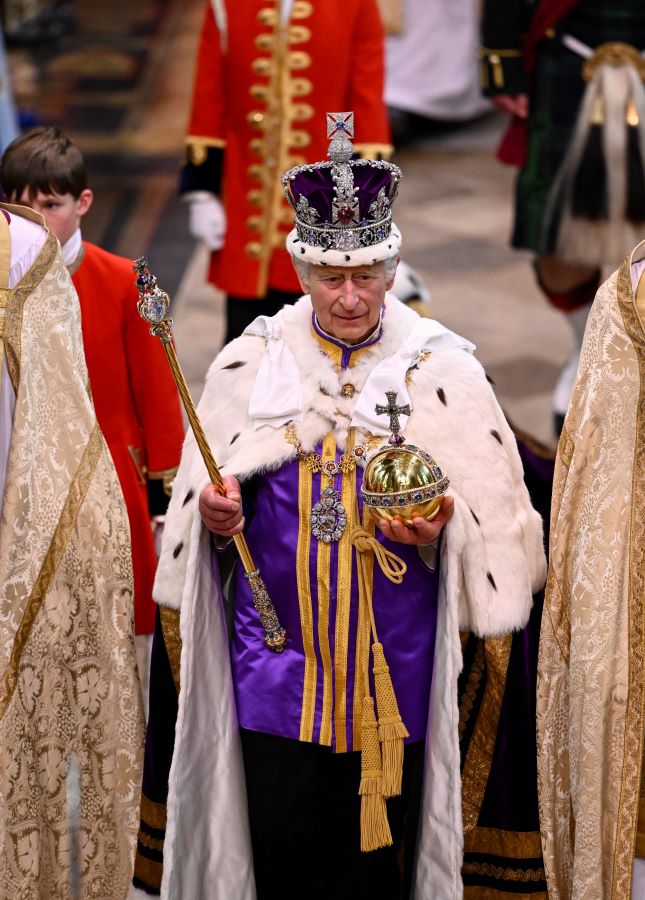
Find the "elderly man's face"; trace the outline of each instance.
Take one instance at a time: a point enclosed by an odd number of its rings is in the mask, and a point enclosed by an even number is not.
[[[313,308],[320,326],[329,334],[349,344],[357,344],[368,338],[377,326],[386,291],[392,287],[395,275],[386,276],[383,262],[372,265],[349,267],[327,267],[310,265],[308,270],[309,278],[307,283],[302,283],[302,288],[310,293]]]

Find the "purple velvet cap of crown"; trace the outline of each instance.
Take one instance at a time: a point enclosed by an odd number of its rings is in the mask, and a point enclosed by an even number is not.
[[[331,225],[333,220],[332,204],[334,199],[334,185],[330,167],[298,171],[288,182],[288,188],[294,208],[297,208],[300,197],[304,195],[310,206],[317,210],[318,216],[315,221],[316,226]],[[354,160],[351,164],[354,180],[354,185],[358,190],[355,196],[359,203],[358,224],[366,224],[375,220],[370,215],[370,208],[383,188],[389,201],[396,192],[399,183],[393,181],[393,172],[387,168],[375,167],[373,160],[358,164]],[[343,227],[339,223],[334,227]]]

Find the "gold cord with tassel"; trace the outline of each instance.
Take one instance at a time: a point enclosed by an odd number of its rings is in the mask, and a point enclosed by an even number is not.
[[[360,827],[361,839],[361,851],[366,852],[392,845],[393,842],[388,821],[383,786],[382,760],[373,699],[368,692],[363,699],[361,730],[362,743],[361,758],[361,780],[359,788],[361,799]]]
[[[365,605],[369,618],[373,641],[372,651],[374,664],[373,670],[378,712],[378,726],[374,711],[374,699],[370,696],[369,665],[365,666],[365,695],[363,699],[361,730],[362,751],[361,762],[361,782],[359,790],[361,797],[361,849],[365,852],[392,844],[385,802],[385,798],[401,794],[404,740],[409,734],[401,719],[395,694],[382,646],[378,641],[371,594],[368,588],[370,568],[375,557],[382,571],[391,582],[400,584],[407,569],[406,563],[386,548],[364,527],[357,526],[352,533],[352,542],[356,548],[360,602]]]
[[[410,735],[402,720],[382,645],[377,641],[372,645],[374,681],[378,714],[378,733],[382,747],[383,793],[385,798],[401,795],[404,749],[404,739]]]

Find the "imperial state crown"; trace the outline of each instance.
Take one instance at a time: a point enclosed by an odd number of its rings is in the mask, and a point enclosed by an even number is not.
[[[373,264],[398,255],[401,241],[400,233],[392,221],[391,206],[397,194],[402,174],[399,167],[386,161],[354,158],[354,112],[340,113],[327,113],[327,135],[330,140],[328,160],[295,166],[283,174],[282,183],[287,198],[296,213],[295,227],[287,238],[287,248],[293,256],[319,265],[350,266]]]

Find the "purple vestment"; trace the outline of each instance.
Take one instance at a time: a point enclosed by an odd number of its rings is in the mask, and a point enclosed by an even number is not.
[[[297,576],[297,554],[299,527],[299,461],[295,458],[277,471],[253,477],[244,487],[245,533],[255,561],[261,571],[280,620],[289,637],[283,654],[272,653],[264,644],[263,633],[241,565],[237,563],[236,584],[236,605],[231,656],[240,727],[295,739],[300,739],[305,677],[305,652]],[[417,548],[387,541],[377,533],[377,538],[405,561],[408,568],[401,585],[390,583],[375,562],[373,580],[373,605],[379,640],[384,648],[403,721],[413,742],[425,738],[436,629],[438,585],[438,572],[429,570],[419,557]],[[338,746],[337,730],[340,720],[348,750],[353,749],[356,651],[359,598],[355,552],[353,548],[351,587],[348,615],[345,716],[336,719],[336,626],[338,590],[338,543],[332,542],[329,562],[328,601],[319,602],[318,541],[312,535],[309,550],[309,580],[311,591],[312,636],[316,662],[315,688],[308,702],[314,702],[311,740]],[[329,739],[322,736],[324,669],[331,670],[333,706],[331,717],[333,725]],[[328,636],[330,656],[325,662],[325,649],[320,640],[320,615],[328,615],[328,626],[322,632]],[[315,504],[321,495],[321,473],[313,473],[311,500]],[[342,345],[342,368],[351,364],[352,349]],[[356,473],[356,488],[361,516],[360,487],[363,473],[360,467]],[[342,475],[335,476],[334,487],[340,492]],[[363,347],[378,340],[378,333],[366,342]],[[336,449],[337,461],[342,453]]]

